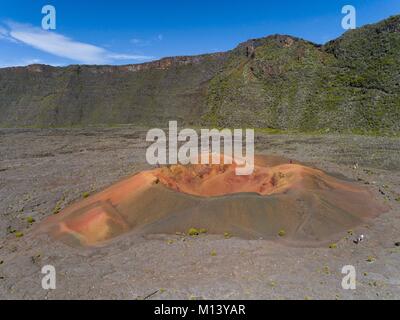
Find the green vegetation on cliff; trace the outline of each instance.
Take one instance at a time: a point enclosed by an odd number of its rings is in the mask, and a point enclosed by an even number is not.
[[[167,126],[168,120],[178,120],[180,125],[227,127],[249,127],[276,130],[373,132],[378,133],[400,132],[400,16],[395,16],[378,23],[347,32],[341,37],[321,46],[291,36],[277,35],[246,41],[230,52],[192,57],[168,58],[142,65],[116,66],[72,66],[61,68],[39,65],[17,68],[0,69],[0,126],[66,126],[96,124],[131,124]]]
[[[400,128],[400,17],[396,16],[382,22],[345,33],[342,37],[323,46],[319,46],[294,37],[278,35],[246,42],[233,51],[225,69],[210,81],[208,96],[208,111],[203,117],[203,122],[220,127],[229,126],[252,126],[264,128],[319,131],[323,130],[367,132],[398,132]]]

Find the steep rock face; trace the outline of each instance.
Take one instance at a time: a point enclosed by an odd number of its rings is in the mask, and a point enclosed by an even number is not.
[[[323,47],[325,51],[334,55],[337,60],[335,64],[339,69],[334,79],[342,88],[350,109],[353,114],[353,127],[380,130],[400,130],[400,16],[395,16],[381,22],[348,32],[338,39],[330,42]]]
[[[58,126],[130,123],[144,125],[166,126],[169,120],[177,120],[183,125],[203,125],[225,127],[244,127],[313,130],[400,132],[400,16],[395,16],[378,23],[347,32],[341,37],[322,46],[290,36],[278,35],[246,41],[230,52],[190,57],[175,57],[138,65],[116,66],[72,66],[61,68],[39,65],[22,68],[10,68],[0,69],[0,126]]]
[[[213,54],[193,57],[182,57],[168,58],[146,64],[122,66],[72,66],[61,68],[39,65],[34,65],[24,68],[12,68],[0,69],[0,124],[4,126],[59,126],[126,123],[150,125],[166,123],[168,119],[178,120],[189,123],[200,117],[202,108],[205,104],[205,94],[207,82],[214,76],[223,65],[225,54]]]
[[[319,121],[315,117],[319,107],[324,110],[320,120],[326,126],[330,126],[327,106],[320,105],[318,99],[324,90],[322,86],[324,78],[328,76],[328,65],[332,64],[333,57],[322,50],[318,46],[303,40],[288,36],[276,35],[265,38],[261,41],[257,40],[242,44],[231,54],[226,69],[211,80],[208,95],[209,112],[202,118],[206,121],[218,126],[240,125],[249,126],[279,128],[316,128]]]
[[[226,68],[211,81],[208,99],[209,108],[202,120],[218,126],[240,125],[286,129],[313,130],[326,129],[340,131],[400,131],[400,17],[396,16],[379,23],[348,32],[338,39],[321,46],[296,38],[278,35],[246,42],[238,47],[230,57]]]

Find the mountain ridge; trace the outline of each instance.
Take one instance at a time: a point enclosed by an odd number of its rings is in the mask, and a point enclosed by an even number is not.
[[[131,71],[137,71],[149,69],[154,66],[156,68],[162,68],[162,66],[173,65],[171,64],[183,65],[189,63],[194,63],[198,62],[207,57],[214,56],[220,56],[226,54],[228,51],[224,52],[220,52],[208,53],[196,55],[190,55],[174,56],[164,57],[160,59],[154,60],[147,62],[134,64],[114,65],[107,65],[85,64],[72,64],[64,66],[56,66],[45,64],[36,63],[23,66],[11,66],[0,68],[1,69],[25,69],[25,68],[33,70],[36,68],[49,68],[60,69],[75,68],[84,67],[97,69],[101,68],[108,69],[117,69]]]
[[[245,41],[229,51],[191,56],[168,57],[151,62],[118,66],[102,65],[73,65],[58,67],[37,64],[24,67],[0,68],[0,127],[37,126],[51,127],[79,125],[114,124],[166,125],[169,120],[178,120],[183,125],[204,125],[220,127],[253,127],[307,131],[311,130],[400,132],[400,16],[394,16],[385,20],[346,32],[338,38],[321,45],[294,36],[277,34]]]

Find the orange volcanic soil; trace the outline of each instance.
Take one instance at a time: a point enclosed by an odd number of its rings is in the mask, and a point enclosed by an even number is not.
[[[267,195],[283,193],[289,190],[305,188],[318,188],[322,181],[327,187],[352,191],[354,192],[360,189],[353,185],[345,184],[325,174],[321,171],[298,164],[288,163],[279,164],[274,166],[266,164],[260,165],[261,162],[257,162],[253,174],[246,176],[242,176],[236,175],[235,171],[236,165],[189,165],[187,166],[177,165],[151,171],[152,175],[156,176],[163,185],[176,191],[198,196],[206,197],[219,196],[237,193],[256,193],[260,195]]]
[[[362,223],[367,219],[375,217],[386,209],[374,200],[369,190],[354,183],[340,180],[317,169],[308,167],[282,158],[269,156],[256,156],[253,174],[246,176],[237,176],[235,170],[237,164],[221,165],[177,165],[141,172],[65,209],[60,213],[45,220],[39,227],[39,232],[46,232],[71,245],[97,245],[128,232],[149,233],[172,233],[185,231],[192,227],[205,228],[211,233],[222,234],[226,232],[247,238],[277,239],[280,230],[285,230],[285,236],[280,238],[288,243],[299,245],[317,245],[333,239],[339,234]]]

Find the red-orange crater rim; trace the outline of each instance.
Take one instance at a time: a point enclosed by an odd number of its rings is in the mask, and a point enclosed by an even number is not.
[[[317,169],[309,167],[297,162],[274,156],[256,156],[252,175],[236,176],[236,164],[206,165],[175,165],[141,172],[123,180],[102,191],[68,207],[58,214],[47,219],[39,226],[38,231],[46,233],[71,245],[98,245],[131,231],[137,231],[141,233],[170,233],[183,232],[192,227],[203,227],[211,233],[222,234],[226,232],[246,238],[254,238],[275,239],[280,230],[285,230],[285,240],[293,242],[314,245],[331,239],[339,233],[359,225],[388,209],[375,200],[371,192],[365,187],[352,182],[340,180]]]

